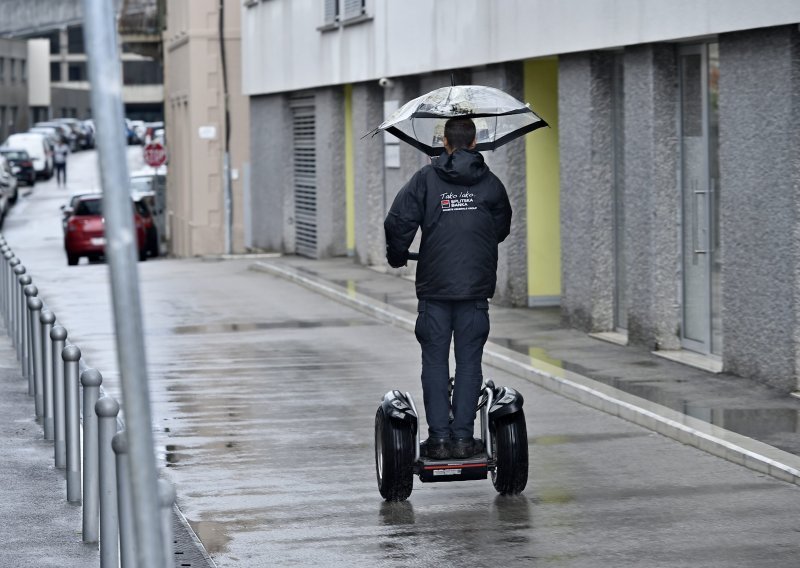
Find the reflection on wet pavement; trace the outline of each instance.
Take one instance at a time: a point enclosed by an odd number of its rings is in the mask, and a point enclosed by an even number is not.
[[[328,320],[292,320],[269,322],[218,323],[201,325],[187,325],[175,327],[172,331],[177,334],[223,333],[232,332],[242,332],[277,329],[306,329],[328,327],[344,327],[378,325],[377,320],[335,319]]]

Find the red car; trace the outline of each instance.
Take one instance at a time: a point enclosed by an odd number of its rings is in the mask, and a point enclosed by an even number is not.
[[[86,256],[90,261],[98,260],[104,256],[106,241],[104,231],[104,219],[102,213],[102,196],[98,194],[87,194],[73,198],[70,209],[65,210],[66,219],[65,223],[64,244],[67,257],[68,265],[77,265],[81,256]],[[146,261],[147,253],[147,248],[145,222],[138,208],[134,207],[134,220],[139,254],[139,260]]]

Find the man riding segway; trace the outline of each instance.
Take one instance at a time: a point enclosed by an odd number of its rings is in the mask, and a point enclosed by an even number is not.
[[[509,235],[512,211],[505,187],[484,162],[483,156],[476,150],[476,128],[472,119],[456,117],[445,122],[442,142],[446,152],[418,171],[397,195],[384,223],[388,263],[395,268],[405,265],[409,257],[409,248],[420,226],[422,234],[416,278],[416,291],[419,302],[415,333],[422,350],[422,386],[429,438],[419,446],[421,455],[435,459],[466,458],[484,451],[483,440],[473,438],[475,414],[483,378],[481,366],[483,348],[490,332],[488,299],[495,293],[499,243]],[[449,390],[449,355],[451,338],[453,339],[456,364],[451,410]]]

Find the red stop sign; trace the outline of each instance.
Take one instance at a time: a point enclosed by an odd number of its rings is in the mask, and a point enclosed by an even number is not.
[[[158,167],[164,164],[167,156],[165,147],[160,142],[151,142],[144,147],[144,160],[150,167]]]

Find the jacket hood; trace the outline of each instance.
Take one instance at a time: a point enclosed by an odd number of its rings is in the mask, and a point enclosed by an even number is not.
[[[445,153],[433,162],[434,169],[440,178],[445,181],[453,184],[471,186],[476,184],[489,172],[489,168],[485,163],[482,155],[475,150],[459,149],[449,155]]]

